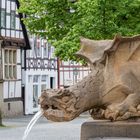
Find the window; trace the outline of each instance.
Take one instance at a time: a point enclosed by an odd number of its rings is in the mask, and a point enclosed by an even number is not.
[[[1,12],[1,28],[7,27],[6,26],[6,14],[5,9],[2,9]]]
[[[15,29],[16,18],[15,11],[11,11],[11,29]]]
[[[38,85],[33,85],[33,108],[37,108],[38,106]]]
[[[38,102],[39,90],[40,76],[41,75],[34,75],[33,78],[33,108],[37,108],[38,106]]]
[[[37,47],[37,56],[40,57],[41,55],[41,47],[39,47],[41,46]]]
[[[34,47],[34,41],[31,35],[29,36],[30,42],[30,44],[32,49],[25,52],[27,52],[27,57],[33,57]]]
[[[74,61],[70,61],[70,64],[74,64]]]
[[[41,76],[37,75],[34,75],[33,80],[34,83],[38,83],[39,81],[39,77]]]
[[[37,56],[37,40],[36,42],[37,38],[35,36],[33,39],[33,46],[32,44],[33,49],[32,47],[33,52],[33,56]]]
[[[54,47],[51,47],[51,58],[54,58]]]
[[[36,38],[36,42],[35,49],[36,47],[37,56],[40,57],[41,55],[41,47],[40,40]]]
[[[16,50],[12,49],[11,50],[9,49],[5,49],[4,52],[4,63],[5,75],[5,79],[16,79],[17,78],[17,74],[15,73],[17,73],[16,68],[17,70],[16,63],[16,56],[17,58],[16,54]]]
[[[45,90],[47,87],[47,75],[42,75],[41,80],[41,91]]]
[[[41,80],[42,82],[46,82],[47,78],[47,75],[42,75],[42,79]]]
[[[47,90],[46,89],[46,84],[42,84],[41,87],[41,91]]]
[[[48,53],[47,42],[44,43],[44,48],[43,55],[44,57],[48,57]]]
[[[31,83],[32,81],[32,75],[29,75],[28,78],[28,83]]]
[[[51,58],[51,45],[52,44],[48,43],[48,58]]]
[[[43,50],[44,56],[45,57],[49,56],[48,55],[48,49],[45,45],[44,48],[44,52]]]

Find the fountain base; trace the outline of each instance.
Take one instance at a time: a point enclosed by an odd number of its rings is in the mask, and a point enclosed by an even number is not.
[[[89,121],[82,124],[81,131],[81,140],[112,140],[110,139],[114,138],[114,140],[140,140],[140,120],[136,120],[122,121],[114,122],[108,121],[102,120],[104,121],[100,121],[94,120],[96,121]]]

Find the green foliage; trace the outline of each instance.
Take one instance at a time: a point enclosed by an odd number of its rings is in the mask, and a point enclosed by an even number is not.
[[[27,18],[24,19],[24,21],[31,33],[35,33],[47,38],[56,48],[56,55],[60,57],[61,59],[65,60],[70,59],[75,60],[74,53],[79,49],[80,45],[80,38],[81,36],[93,39],[113,39],[114,35],[118,33],[126,36],[130,35],[139,34],[140,32],[140,0],[124,0],[120,1],[112,0],[78,0],[74,2],[70,2],[70,0],[20,0],[21,6],[19,11],[27,15]],[[70,12],[70,8],[74,10],[74,12]]]

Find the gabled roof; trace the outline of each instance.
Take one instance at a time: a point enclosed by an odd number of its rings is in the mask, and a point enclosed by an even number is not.
[[[26,46],[25,49],[31,49],[31,47],[28,35],[26,27],[22,19],[23,18],[23,14],[21,13],[17,13],[19,14],[20,22],[22,28],[23,34],[25,41]],[[20,6],[20,4],[18,0],[14,1],[16,2],[17,8],[18,10]]]

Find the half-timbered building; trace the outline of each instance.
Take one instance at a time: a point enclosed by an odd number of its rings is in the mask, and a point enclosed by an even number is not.
[[[5,116],[10,116],[19,114],[23,114],[23,103],[22,84],[21,64],[22,62],[22,52],[29,48],[29,42],[27,37],[27,33],[24,26],[22,21],[20,19],[22,15],[17,14],[17,8],[19,5],[18,1],[14,0],[0,0],[0,93],[3,97],[3,105],[2,109],[4,117]],[[24,37],[26,37],[26,42]],[[23,30],[24,28],[24,32],[23,34]]]
[[[57,88],[57,58],[54,57],[54,47],[49,44],[46,39],[32,35],[30,35],[30,39],[31,49],[26,51],[26,56],[24,53],[25,58],[26,68],[24,68],[23,73],[23,84],[25,87],[25,114],[33,114],[33,113],[38,111],[39,110],[38,99],[41,94],[42,91],[46,89],[55,88]]]
[[[2,96],[0,96],[0,103],[2,98],[4,102],[3,105],[3,113],[5,116],[21,114],[25,113],[26,114],[32,114],[40,109],[38,103],[38,98],[41,94],[41,91],[48,88],[60,88],[69,86],[74,84],[80,80],[89,73],[89,69],[82,66],[71,61],[65,62],[59,62],[55,56],[54,58],[54,47],[49,44],[46,39],[32,35],[28,36],[25,26],[21,18],[24,16],[16,11],[19,6],[18,0],[0,0],[0,92]]]
[[[59,76],[58,87],[61,88],[68,87],[75,84],[81,80],[86,76],[89,74],[90,70],[90,68],[86,66],[83,66],[79,63],[74,62],[76,61],[59,61],[58,78]]]

